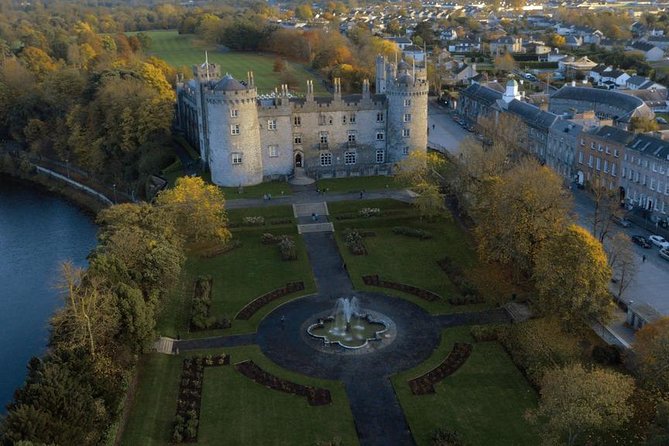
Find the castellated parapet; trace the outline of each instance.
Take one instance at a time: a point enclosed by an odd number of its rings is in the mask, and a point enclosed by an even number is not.
[[[428,85],[424,67],[410,67],[402,60],[396,67],[382,58],[377,58],[376,94],[371,94],[369,82],[364,80],[362,94],[342,95],[340,79],[335,79],[333,97],[314,97],[312,81],[308,81],[305,98],[292,97],[286,84],[269,95],[259,96],[251,72],[243,83],[228,75],[221,78],[217,67],[207,64],[194,67],[195,80],[178,84],[178,126],[190,142],[199,149],[203,160],[211,171],[212,182],[224,186],[248,186],[272,179],[286,179],[302,168],[307,175],[317,178],[391,174],[396,164],[413,151],[425,151],[427,146],[427,105]]]

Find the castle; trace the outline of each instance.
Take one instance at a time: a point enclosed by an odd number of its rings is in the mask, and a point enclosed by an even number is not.
[[[220,67],[208,62],[193,67],[194,80],[177,83],[177,126],[192,145],[196,147],[209,170],[214,183],[223,186],[248,186],[274,179],[285,179],[297,175],[321,178],[391,174],[394,165],[414,151],[426,151],[428,118],[428,86],[426,68],[413,66],[402,60],[396,65],[379,55],[376,61],[376,94],[371,94],[368,80],[364,81],[361,94],[342,96],[340,79],[334,78],[334,93],[332,97],[314,97],[312,81],[307,81],[306,97],[291,97],[286,84],[272,95],[258,96],[252,71],[248,73],[246,82],[240,82],[228,74],[221,76]]]

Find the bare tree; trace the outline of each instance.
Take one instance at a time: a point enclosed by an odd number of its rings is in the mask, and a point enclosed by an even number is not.
[[[601,243],[606,238],[611,229],[612,221],[612,217],[622,217],[623,212],[619,205],[615,192],[610,190],[605,187],[593,186],[591,192],[593,198],[594,206],[591,223],[592,223],[592,233]]]
[[[617,294],[618,299],[622,299],[623,293],[629,286],[638,271],[638,263],[630,242],[626,234],[619,232],[612,237],[608,250],[609,264],[613,272],[613,276],[617,283]]]

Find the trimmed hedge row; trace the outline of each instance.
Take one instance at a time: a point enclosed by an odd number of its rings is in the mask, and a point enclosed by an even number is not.
[[[378,275],[362,276],[363,281],[365,285],[373,286],[398,290],[411,294],[428,301],[432,302],[440,299],[441,297],[437,294],[427,290],[409,285],[380,279]]]
[[[433,237],[431,233],[427,231],[421,229],[402,226],[397,226],[392,228],[393,233],[400,235],[417,238],[421,240],[425,240],[430,239]]]
[[[274,300],[278,299],[286,295],[305,289],[304,282],[300,281],[298,282],[288,282],[285,287],[278,288],[260,296],[247,304],[247,305],[243,307],[235,317],[238,320],[249,320],[260,308]]]
[[[448,376],[452,374],[464,364],[471,354],[473,348],[471,344],[465,343],[455,343],[453,349],[440,365],[426,373],[408,382],[410,389],[414,395],[418,395],[431,394],[435,393],[434,385],[438,383]]]
[[[212,329],[222,329],[230,327],[230,321],[226,319],[219,319],[214,316],[210,316],[211,296],[213,283],[213,279],[209,276],[199,276],[194,282],[193,290],[192,307],[189,329],[191,331],[196,331]]]
[[[287,393],[306,397],[309,405],[314,406],[326,405],[331,403],[331,395],[329,390],[310,386],[306,386],[282,379],[263,370],[251,360],[247,360],[234,365],[235,370],[257,383],[271,389],[281,391]]]
[[[208,355],[204,357],[196,356],[192,358],[187,358],[183,360],[181,377],[177,401],[177,408],[173,428],[172,441],[175,443],[193,443],[197,441],[202,393],[202,388],[204,377],[204,367],[230,365],[230,357],[224,354],[214,356]]]
[[[461,267],[453,262],[451,258],[446,257],[443,259],[436,262],[442,270],[446,273],[449,279],[458,289],[461,295],[460,297],[453,297],[448,299],[451,305],[465,305],[483,303],[484,300],[476,286],[469,281],[465,276]]]

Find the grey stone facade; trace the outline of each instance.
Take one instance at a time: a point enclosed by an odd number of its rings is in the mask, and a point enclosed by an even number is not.
[[[242,83],[228,75],[221,78],[219,66],[207,63],[193,68],[195,79],[177,86],[177,126],[198,150],[209,169],[214,183],[224,186],[247,186],[271,179],[286,178],[292,175],[295,168],[303,168],[307,175],[318,178],[390,174],[395,164],[414,151],[427,151],[427,119],[428,86],[425,67],[411,67],[403,60],[396,66],[380,56],[377,60],[376,88],[379,94],[371,94],[368,81],[364,82],[362,94],[342,96],[340,82],[335,78],[333,97],[314,97],[312,84],[308,81],[306,98],[291,97],[286,86],[270,97],[259,97],[252,74]]]

